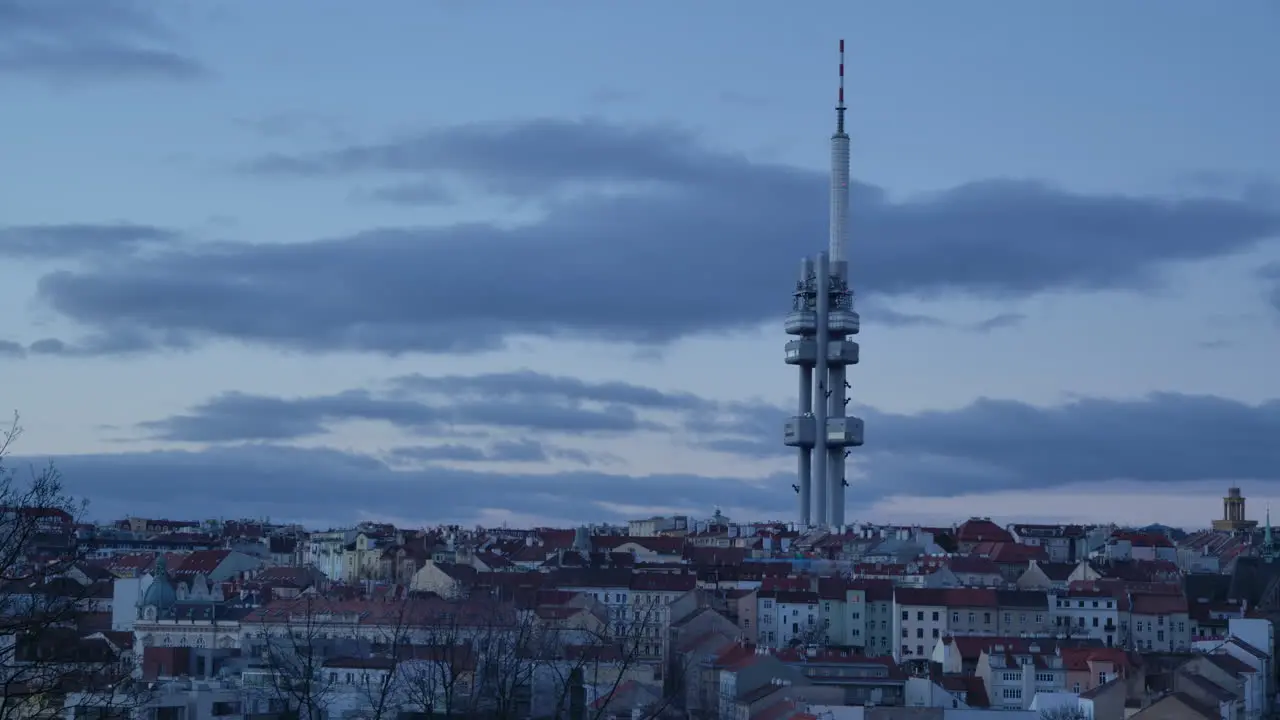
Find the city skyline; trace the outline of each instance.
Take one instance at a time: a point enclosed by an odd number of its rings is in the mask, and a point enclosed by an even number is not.
[[[780,339],[799,259],[825,247],[835,40],[848,39],[848,117],[853,173],[848,259],[863,328],[849,407],[867,422],[866,445],[854,452],[846,514],[851,522],[1002,518],[1208,525],[1229,485],[1241,485],[1255,517],[1280,493],[1280,454],[1268,441],[1280,428],[1280,324],[1280,152],[1268,138],[1280,118],[1280,100],[1265,92],[1268,31],[1280,18],[1266,2],[1240,3],[1228,18],[1188,1],[1163,4],[1160,13],[1093,3],[1033,10],[1014,4],[921,8],[821,3],[781,12],[729,13],[724,2],[681,9],[681,23],[640,8],[512,7],[496,26],[478,4],[389,2],[376,16],[339,3],[174,3],[158,16],[150,3],[0,2],[0,83],[14,100],[0,194],[0,291],[11,318],[0,338],[0,409],[20,410],[27,433],[14,451],[19,464],[54,461],[94,515],[268,516],[320,525],[359,521],[559,524],[721,508],[734,519],[793,519],[795,456],[778,438],[794,408],[795,370],[783,364]]]

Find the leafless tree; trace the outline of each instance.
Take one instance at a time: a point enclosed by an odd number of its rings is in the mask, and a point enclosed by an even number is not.
[[[827,628],[823,625],[816,622],[801,626],[799,631],[792,636],[790,644],[794,646],[811,646],[824,647],[828,645]]]
[[[400,663],[408,655],[412,653],[412,633],[417,630],[413,601],[407,597],[385,599],[371,634],[370,654],[366,661],[371,671],[363,674],[357,688],[359,707],[355,709],[360,720],[386,720],[396,717],[406,704],[411,703]]]
[[[256,694],[300,720],[322,720],[336,693],[337,679],[332,671],[326,671],[326,662],[339,657],[358,655],[358,640],[351,632],[351,625],[339,613],[336,618],[329,600],[310,594],[305,594],[295,599],[273,602],[248,617],[248,622],[262,623],[252,647],[267,671],[264,682],[254,688]]]
[[[480,715],[497,718],[515,717],[524,691],[528,688],[532,672],[526,656],[526,649],[532,636],[529,626],[522,623],[511,605],[486,598],[478,597],[465,599],[435,599],[414,601],[412,615],[418,641],[403,649],[399,671],[405,701],[425,712],[444,717],[472,717]]]
[[[540,639],[537,623],[532,615],[519,613],[512,604],[488,599],[470,600],[476,628],[473,644],[477,653],[476,686],[477,707],[498,720],[503,720],[525,716],[530,702]]]
[[[616,713],[630,680],[648,675],[644,670],[653,667],[655,645],[660,650],[663,639],[653,635],[662,611],[658,605],[638,604],[623,609],[594,627],[578,623],[569,628],[550,628],[545,630],[540,645],[542,671],[551,679],[554,702],[551,717],[556,719],[599,720]],[[640,709],[642,720],[650,720],[668,713],[678,704],[679,681],[657,688],[651,683],[636,683],[654,690],[654,700]],[[690,657],[668,664],[668,672],[685,673]]]
[[[22,432],[16,413],[11,424],[0,430],[0,720],[22,717],[48,710],[60,712],[69,705],[105,717],[127,714],[147,700],[145,688],[131,679],[133,667],[123,659],[123,648],[114,648],[103,638],[90,638],[94,631],[86,625],[104,586],[85,562],[85,550],[76,543],[76,524],[83,516],[87,504],[73,500],[64,490],[59,472],[52,466],[32,470],[25,481],[5,462]]]

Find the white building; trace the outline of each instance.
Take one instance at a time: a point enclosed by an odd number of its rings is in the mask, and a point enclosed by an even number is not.
[[[815,642],[825,636],[825,629],[821,622],[819,599],[817,592],[789,590],[771,590],[757,592],[758,644],[768,647],[786,647],[794,640],[805,643]]]
[[[945,591],[936,589],[900,588],[894,589],[893,612],[893,633],[894,643],[893,658],[899,662],[911,659],[924,659],[929,657],[936,642],[946,632],[948,609],[945,602]]]
[[[1123,645],[1127,631],[1128,617],[1122,610],[1120,601],[1105,591],[1080,589],[1064,591],[1049,591],[1048,596],[1051,629],[1056,633],[1073,637],[1087,637],[1099,640],[1109,647]]]

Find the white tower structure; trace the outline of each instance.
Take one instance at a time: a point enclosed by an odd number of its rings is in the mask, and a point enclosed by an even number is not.
[[[831,182],[830,231],[828,251],[801,262],[801,275],[793,295],[793,307],[786,320],[786,333],[799,336],[786,344],[785,362],[799,367],[799,391],[798,414],[787,421],[784,428],[784,444],[798,448],[797,482],[793,487],[799,496],[799,521],[802,526],[838,527],[844,524],[846,478],[844,471],[848,448],[863,445],[863,420],[846,414],[848,384],[845,369],[859,361],[859,345],[849,338],[860,330],[860,317],[853,308],[853,295],[848,284],[848,265],[845,255],[849,198],[850,139],[844,128],[844,43],[841,39],[836,133],[831,138]]]

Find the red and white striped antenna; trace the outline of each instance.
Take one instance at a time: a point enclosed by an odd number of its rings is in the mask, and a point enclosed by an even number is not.
[[[845,52],[845,42],[843,38],[839,42],[839,83],[837,113],[837,134],[844,134],[844,117],[846,108],[844,100],[845,62],[844,64]]]

